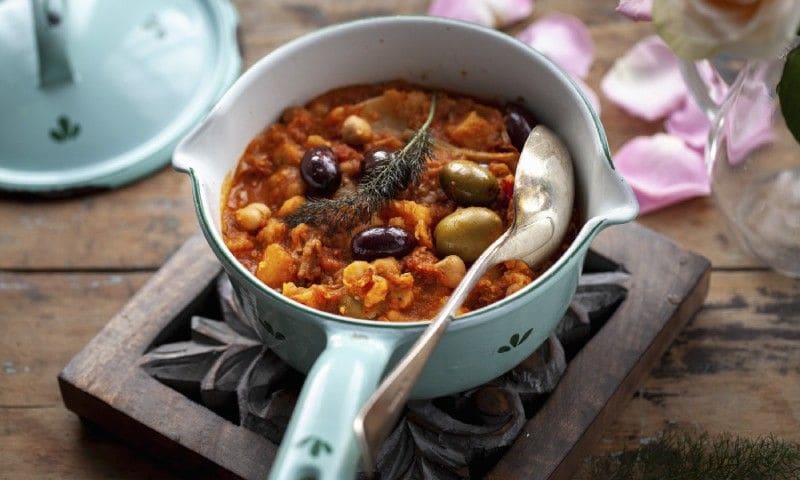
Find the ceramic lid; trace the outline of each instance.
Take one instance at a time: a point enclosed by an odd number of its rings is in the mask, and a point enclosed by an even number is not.
[[[238,75],[241,62],[236,38],[237,14],[228,0],[139,0],[135,2],[97,2],[86,0],[0,0],[0,101],[0,185],[2,189],[36,192],[57,191],[82,187],[115,187],[140,177],[166,164],[177,141],[190,130],[208,111]]]

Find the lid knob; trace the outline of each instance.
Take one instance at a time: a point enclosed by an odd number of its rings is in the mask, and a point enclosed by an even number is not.
[[[73,82],[74,78],[72,67],[69,59],[67,50],[65,18],[67,11],[67,0],[31,0],[36,32],[36,41],[39,71],[39,87],[46,88]]]

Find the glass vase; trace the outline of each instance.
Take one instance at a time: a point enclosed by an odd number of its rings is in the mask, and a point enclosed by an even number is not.
[[[792,277],[800,277],[800,145],[787,128],[781,110],[776,91],[783,69],[785,58],[769,60],[750,60],[745,63],[724,98],[719,102],[715,102],[709,88],[702,78],[695,64],[684,63],[682,71],[692,96],[711,119],[711,127],[705,151],[706,160],[709,170],[713,200],[725,219],[730,230],[742,248],[772,269]]]

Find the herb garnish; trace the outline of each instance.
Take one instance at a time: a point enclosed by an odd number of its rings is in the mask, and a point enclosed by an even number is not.
[[[436,107],[436,98],[435,93],[432,97],[428,118],[402,149],[391,153],[389,161],[376,167],[369,175],[360,182],[355,191],[340,196],[336,198],[309,199],[296,211],[284,219],[291,228],[303,223],[325,228],[329,232],[351,229],[360,223],[366,222],[384,203],[400,194],[409,184],[417,180],[433,150],[433,141],[430,130]]]

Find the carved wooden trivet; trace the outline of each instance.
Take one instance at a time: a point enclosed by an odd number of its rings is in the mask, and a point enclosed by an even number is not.
[[[566,367],[562,338],[577,350],[602,326],[623,299],[627,291],[623,284],[629,275],[613,264],[614,271],[584,273],[568,311],[549,341],[512,371],[478,388],[436,400],[412,402],[398,425],[385,444],[379,457],[378,471],[382,480],[413,478],[446,479],[472,477],[488,470],[492,463],[489,459],[498,455],[515,440],[526,420],[534,414],[546,394],[553,390]],[[203,404],[221,415],[237,414],[233,420],[279,444],[292,412],[303,377],[279,359],[261,343],[256,332],[243,321],[228,278],[223,274],[216,283],[222,321],[196,316],[191,318],[191,339],[157,346],[142,358],[141,366],[153,377],[191,397],[198,396]],[[586,265],[602,264],[591,251]]]
[[[388,442],[380,467],[386,478],[411,478],[436,472],[441,478],[466,477],[545,479],[568,478],[593,443],[618,412],[688,318],[701,306],[708,287],[708,261],[633,223],[607,230],[592,244],[595,255],[587,265],[581,288],[582,301],[576,301],[552,339],[518,368],[490,384],[465,393],[428,402],[414,402]],[[302,379],[229,319],[231,312],[220,307],[216,281],[221,269],[202,238],[195,236],[184,246],[61,373],[59,381],[66,407],[118,434],[124,440],[148,451],[195,478],[263,478],[276,453],[276,442],[287,422]],[[559,357],[568,365],[553,391],[547,394],[561,370]],[[614,312],[613,296],[619,298],[627,287],[627,297]],[[159,376],[164,383],[150,376],[142,365]],[[614,269],[621,264],[629,276]],[[189,358],[187,365],[174,360],[178,358]],[[179,351],[164,353],[177,344]]]

